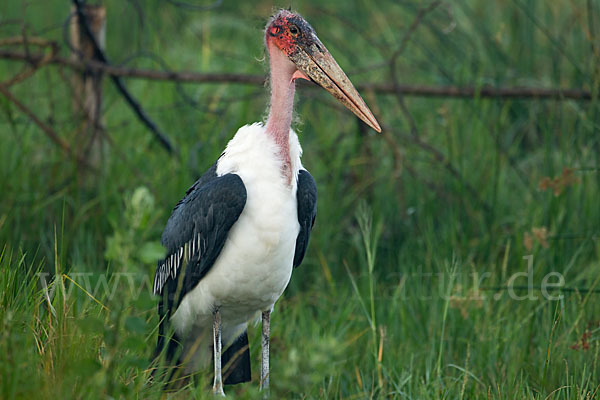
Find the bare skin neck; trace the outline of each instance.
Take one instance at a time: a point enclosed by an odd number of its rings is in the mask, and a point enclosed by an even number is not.
[[[266,125],[266,132],[274,139],[280,150],[280,154],[283,161],[282,172],[288,179],[290,183],[292,178],[290,151],[289,146],[289,134],[291,126],[295,89],[295,81],[294,74],[296,67],[287,58],[284,53],[271,43],[267,44],[270,57],[271,89],[272,88],[269,116]]]

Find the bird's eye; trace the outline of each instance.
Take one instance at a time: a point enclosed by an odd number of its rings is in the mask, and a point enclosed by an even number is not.
[[[299,34],[299,30],[297,26],[295,25],[291,25],[289,28],[290,33],[295,36]]]
[[[270,31],[271,35],[275,36],[281,33],[281,27],[279,26],[273,26]]]

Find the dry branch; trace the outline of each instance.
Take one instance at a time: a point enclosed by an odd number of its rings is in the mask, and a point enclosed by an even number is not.
[[[4,88],[6,88],[23,81],[33,75],[37,70],[50,62],[56,55],[58,51],[58,45],[56,42],[47,40],[39,37],[34,37],[19,36],[2,39],[0,39],[0,46],[17,45],[33,45],[41,47],[50,47],[50,52],[42,55],[40,59],[35,62],[29,62],[28,65],[24,66],[23,70],[7,80],[0,83]]]
[[[515,99],[592,100],[592,91],[581,89],[542,88],[538,87],[496,87],[484,86],[480,87],[466,86],[462,87],[454,86],[396,85],[388,83],[363,83],[356,85],[359,90],[370,90],[376,93],[394,95],[401,94],[405,96],[424,97],[459,98],[496,98]],[[188,83],[224,83],[258,85],[263,85],[266,79],[265,75],[226,73],[201,73],[185,71],[180,72],[151,70],[112,66],[101,62],[92,61],[86,62],[76,61],[56,56],[50,60],[48,64],[55,64],[82,71],[87,70],[102,72],[114,77],[133,78]],[[39,62],[44,56],[40,54],[27,54],[4,49],[0,49],[0,59],[31,62]]]
[[[19,45],[24,45],[25,43],[28,45],[33,45],[41,47],[56,47],[59,45],[55,42],[42,38],[38,37],[34,37],[16,36],[17,37],[12,37],[0,39],[0,46]]]

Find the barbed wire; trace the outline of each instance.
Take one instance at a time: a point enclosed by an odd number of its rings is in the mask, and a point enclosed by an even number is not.
[[[386,95],[395,95],[399,93],[406,96],[423,97],[456,98],[490,98],[505,99],[572,100],[590,101],[594,98],[591,91],[585,89],[567,88],[551,88],[522,86],[508,87],[476,86],[436,86],[403,84],[395,85],[383,82],[366,82],[355,84],[358,89]],[[185,71],[166,71],[120,67],[92,60],[70,60],[56,55],[49,60],[49,64],[61,65],[73,69],[82,71],[87,69],[103,72],[110,76],[139,79],[199,84],[204,83],[224,83],[231,84],[264,85],[267,77],[263,75],[235,73],[204,73]],[[36,63],[43,57],[39,54],[28,54],[8,50],[0,49],[0,59]],[[310,83],[299,82],[300,86],[311,86]]]
[[[133,61],[137,59],[144,58],[148,59],[156,63],[160,66],[163,71],[172,71],[172,70],[166,61],[156,53],[148,51],[141,51],[131,55],[127,57],[117,65],[120,67],[123,67]],[[174,81],[175,86],[178,94],[184,101],[186,103],[194,108],[198,107],[198,101],[194,99],[186,93],[182,85],[182,82]]]

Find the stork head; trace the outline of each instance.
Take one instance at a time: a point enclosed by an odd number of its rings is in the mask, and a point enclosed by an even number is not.
[[[281,10],[273,16],[267,25],[265,35],[266,45],[272,60],[274,56],[273,51],[280,51],[290,60],[294,70],[292,76],[292,80],[299,78],[310,80],[321,86],[374,130],[381,133],[381,128],[370,110],[346,75],[326,48],[320,41],[312,27],[299,15],[286,10]]]

